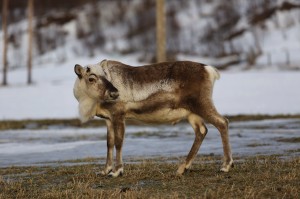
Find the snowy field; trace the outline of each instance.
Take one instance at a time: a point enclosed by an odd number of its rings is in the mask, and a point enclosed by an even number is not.
[[[43,164],[52,165],[56,165],[58,161],[67,161],[90,157],[95,158],[104,158],[106,155],[106,127],[84,129],[59,126],[50,126],[49,129],[39,130],[26,129],[20,130],[10,130],[0,131],[0,167]],[[284,157],[300,156],[299,145],[299,141],[300,119],[291,119],[281,120],[269,120],[249,122],[232,122],[230,125],[230,140],[234,157],[241,156],[271,155],[274,154]],[[194,132],[190,125],[181,123],[175,126],[166,125],[156,126],[127,126],[126,131],[123,153],[125,160],[138,157],[143,159],[147,159],[153,157],[173,157],[186,156],[192,145],[194,138]],[[221,140],[219,133],[214,127],[208,126],[208,133],[200,149],[199,155],[223,155]],[[101,164],[105,164],[105,160],[101,159]]]
[[[0,120],[44,119],[73,118],[78,117],[77,102],[73,96],[73,86],[76,76],[73,69],[76,63],[83,65],[100,62],[103,59],[116,59],[132,65],[138,65],[134,56],[125,57],[113,56],[103,56],[103,57],[88,59],[75,59],[63,64],[47,64],[40,66],[34,66],[33,75],[34,84],[30,86],[25,85],[27,72],[24,68],[9,72],[8,77],[9,87],[0,87]],[[220,113],[228,115],[245,114],[300,114],[300,71],[265,71],[229,72],[221,72],[221,79],[215,83],[214,98],[215,104]]]
[[[26,86],[26,69],[11,70],[8,76],[9,87],[0,87],[0,120],[47,119],[65,119],[78,117],[77,102],[73,96],[73,85],[76,77],[73,68],[76,63],[83,65],[99,62],[103,59],[115,59],[131,65],[138,65],[135,57],[104,56],[96,59],[76,59],[60,65],[48,64],[34,67],[33,75],[34,85]],[[229,71],[221,73],[221,79],[215,83],[214,100],[220,113],[229,115],[246,114],[300,114],[300,71],[265,71]],[[106,157],[106,127],[85,129],[60,126],[51,126],[47,129],[41,130],[26,129],[18,130],[6,130],[0,131],[0,167],[38,164],[48,162],[62,161],[90,157]],[[294,120],[270,120],[254,122],[231,123],[230,136],[234,155],[283,154],[289,151],[299,151],[299,142],[292,141],[299,138],[300,122],[298,118]],[[126,138],[124,148],[124,158],[133,157],[169,156],[173,157],[186,155],[190,148],[194,139],[193,129],[187,124],[180,124],[175,126],[164,125],[160,126],[129,126],[126,130]],[[211,126],[199,154],[211,154],[222,155],[222,148],[219,133]],[[292,139],[291,143],[279,140]],[[296,152],[291,155],[300,155]],[[162,147],[166,150],[161,151]]]

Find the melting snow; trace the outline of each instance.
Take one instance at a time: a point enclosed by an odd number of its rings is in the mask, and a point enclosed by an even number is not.
[[[89,157],[100,158],[105,158],[106,154],[106,127],[85,129],[65,127],[61,129],[35,130],[10,130],[0,131],[0,167],[27,165],[84,158]],[[230,140],[234,157],[240,155],[247,156],[279,154],[286,154],[287,151],[294,150],[299,150],[299,143],[287,142],[279,142],[284,138],[299,138],[300,119],[290,119],[288,120],[269,120],[245,122],[235,122],[231,123],[230,132]],[[136,157],[143,157],[160,156],[171,157],[186,156],[194,140],[194,132],[188,124],[182,123],[175,126],[164,125],[158,126],[127,126],[123,154],[125,158]],[[199,155],[208,154],[223,155],[220,135],[214,127],[208,126],[209,131],[200,149]],[[295,152],[286,155],[300,155]]]

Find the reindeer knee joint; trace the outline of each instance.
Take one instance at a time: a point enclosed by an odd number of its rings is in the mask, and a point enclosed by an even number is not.
[[[218,123],[217,127],[220,131],[221,132],[227,131],[228,129],[229,123],[228,118],[227,120],[224,116],[224,118],[220,119]]]

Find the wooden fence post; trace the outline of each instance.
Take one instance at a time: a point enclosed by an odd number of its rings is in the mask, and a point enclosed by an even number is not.
[[[156,58],[157,62],[162,62],[166,61],[166,29],[165,25],[166,23],[165,10],[164,6],[165,2],[164,0],[156,0]]]
[[[10,0],[3,0],[2,15],[2,20],[3,38],[3,72],[3,81],[2,83],[4,86],[7,85],[7,70],[8,66],[7,59],[7,49],[8,45],[7,34],[7,26],[8,8],[8,1]]]
[[[287,66],[290,66],[290,55],[288,50],[286,50],[286,62]]]
[[[32,84],[32,52],[33,44],[32,46],[33,38],[33,25],[34,7],[34,0],[28,0],[28,51],[27,68],[28,71],[27,76],[27,84]]]
[[[271,52],[269,52],[268,54],[267,52],[268,61],[268,65],[269,67],[272,66],[272,59],[271,55],[272,57]]]

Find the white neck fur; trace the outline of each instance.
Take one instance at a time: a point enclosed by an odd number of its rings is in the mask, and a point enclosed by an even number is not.
[[[82,123],[86,122],[91,119],[96,115],[97,104],[93,99],[86,97],[82,99],[80,99],[79,104],[79,109],[80,119]]]

